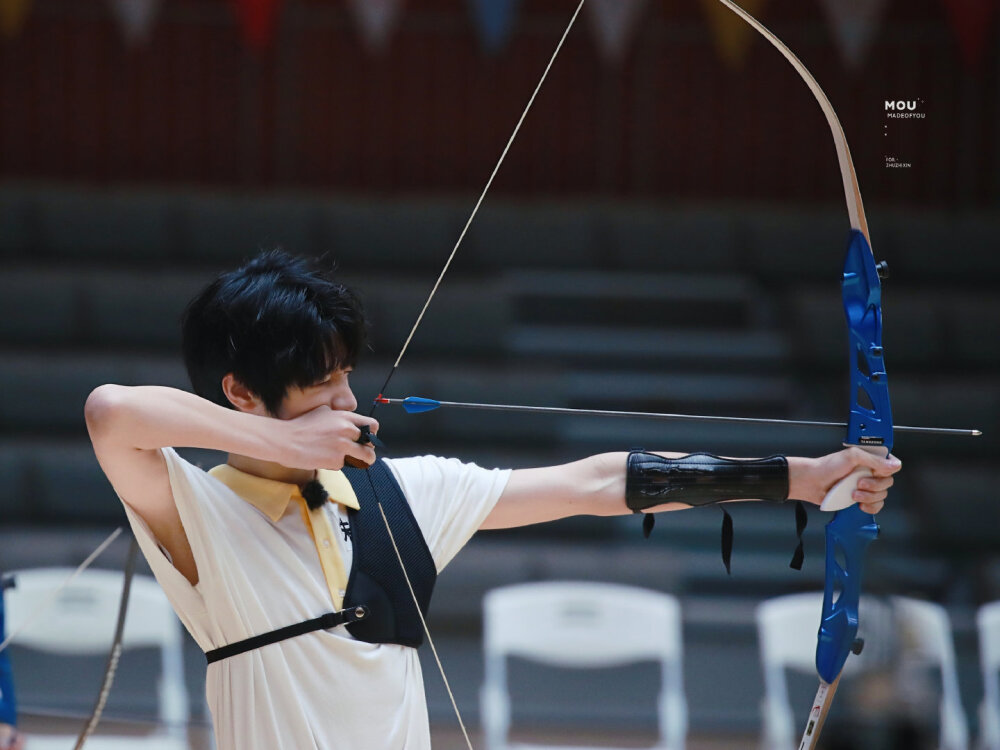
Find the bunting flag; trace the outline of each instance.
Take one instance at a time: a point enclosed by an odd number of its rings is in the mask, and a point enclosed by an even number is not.
[[[268,47],[272,41],[277,15],[281,0],[232,0],[241,25],[246,44],[256,51],[260,51]]]
[[[748,52],[751,43],[760,37],[753,28],[716,0],[700,0],[711,29],[717,51],[726,64],[735,69],[741,68]],[[750,14],[760,19],[767,0],[741,0],[740,5]]]
[[[14,38],[21,30],[27,17],[31,4],[31,0],[0,0],[0,34],[5,38]]]
[[[380,50],[384,48],[388,39],[398,20],[404,0],[349,0],[349,4],[353,12],[366,45],[373,50]]]
[[[519,0],[470,0],[476,26],[484,47],[489,54],[497,54],[504,48],[511,34]]]
[[[161,0],[110,0],[111,7],[114,15],[120,24],[125,42],[130,46],[137,46],[148,41],[153,24],[161,4]]]
[[[646,0],[591,0],[588,4],[591,22],[602,54],[607,61],[617,63],[621,61],[634,33]]]
[[[978,69],[982,64],[988,43],[995,31],[993,21],[998,0],[942,0],[951,24],[957,37],[963,62],[970,69]]]
[[[848,2],[841,0],[819,0],[833,29],[835,40],[848,68],[855,70],[860,69],[875,38],[885,11],[888,5],[888,0],[852,0]]]

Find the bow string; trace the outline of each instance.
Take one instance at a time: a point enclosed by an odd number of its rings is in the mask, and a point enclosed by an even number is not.
[[[496,177],[521,128],[537,96],[560,52],[586,0],[580,0],[557,44],[514,128],[474,207],[405,340],[397,357],[384,381],[378,397],[374,399],[368,415],[372,417],[383,397],[431,303]],[[380,502],[378,507],[420,620],[461,730],[468,750],[474,749],[434,642],[413,588],[404,562],[396,544],[391,527]],[[378,498],[370,473],[368,477],[372,485],[373,495]]]

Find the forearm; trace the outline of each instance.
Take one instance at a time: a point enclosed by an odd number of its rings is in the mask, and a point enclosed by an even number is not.
[[[540,523],[579,515],[606,516],[623,515],[631,512],[625,502],[627,452],[599,454],[560,466],[515,470],[498,502],[481,527],[485,529],[508,528]],[[674,456],[682,454],[663,454]]]
[[[725,474],[718,474],[719,467],[688,466],[686,461],[674,463],[669,470],[667,485],[670,491],[663,493],[663,497],[676,497],[676,500],[643,507],[642,511],[652,513],[685,509],[699,505],[721,502],[741,502],[794,497],[810,459],[795,457],[781,457],[769,459],[730,460],[694,455],[690,459],[730,464]],[[594,486],[603,489],[594,494],[595,504],[599,510],[598,515],[621,515],[633,512],[627,497],[629,485],[627,462],[630,453],[609,453],[593,457],[593,469],[597,476]],[[655,455],[670,459],[680,459],[690,454],[655,451]],[[764,476],[775,477],[761,481],[761,464],[768,464],[768,469]],[[674,476],[689,476],[688,481],[675,481]]]
[[[505,528],[544,522],[577,515],[610,516],[627,515],[633,512],[626,503],[627,465],[627,451],[600,454],[561,466],[515,471],[494,510],[481,528]],[[810,459],[788,458],[790,496],[799,491],[798,477]],[[645,511],[650,513],[686,509],[692,506],[679,498],[674,502],[667,502],[650,507]],[[667,452],[656,453],[667,458],[679,458],[687,454]],[[757,500],[749,491],[746,500]]]
[[[577,515],[615,516],[633,513],[626,500],[628,452],[601,454],[561,466],[514,471],[497,504],[481,528],[505,528],[544,522]],[[787,456],[787,492],[771,492],[764,496],[773,499],[796,499],[819,505],[832,486],[861,466],[868,469],[872,476],[860,479],[852,497],[866,513],[876,513],[881,509],[888,489],[901,465],[896,457],[878,458],[856,447],[852,447],[818,458]],[[679,496],[677,501],[642,507],[642,511],[652,513],[689,508],[693,505]],[[724,501],[759,500],[753,489],[761,484],[750,479],[744,494],[738,485]],[[679,458],[688,454],[656,452],[666,458]]]
[[[152,450],[164,447],[184,447],[212,449],[268,460],[276,460],[274,431],[280,428],[280,421],[222,407],[188,392],[161,386],[132,386],[104,385],[94,390],[87,401],[85,412],[88,429],[95,444],[108,443],[140,450]]]

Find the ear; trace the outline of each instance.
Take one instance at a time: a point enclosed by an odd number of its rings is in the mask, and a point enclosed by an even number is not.
[[[267,415],[267,410],[262,401],[256,394],[251,391],[231,373],[227,373],[223,378],[221,383],[224,394],[238,411],[262,415]]]

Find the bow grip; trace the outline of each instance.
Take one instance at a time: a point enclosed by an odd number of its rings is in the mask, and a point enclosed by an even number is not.
[[[860,479],[873,476],[872,470],[861,465],[849,475],[838,482],[828,491],[821,503],[820,510],[830,512],[842,510],[854,504],[853,493],[857,488]],[[871,454],[884,458],[889,457],[888,448],[883,446],[855,446]]]
[[[832,684],[840,673],[854,645],[858,629],[858,614],[864,553],[868,546],[879,534],[879,527],[873,516],[863,512],[856,504],[837,512],[826,528],[826,573],[823,606],[816,655],[816,664],[819,675],[827,684]]]

